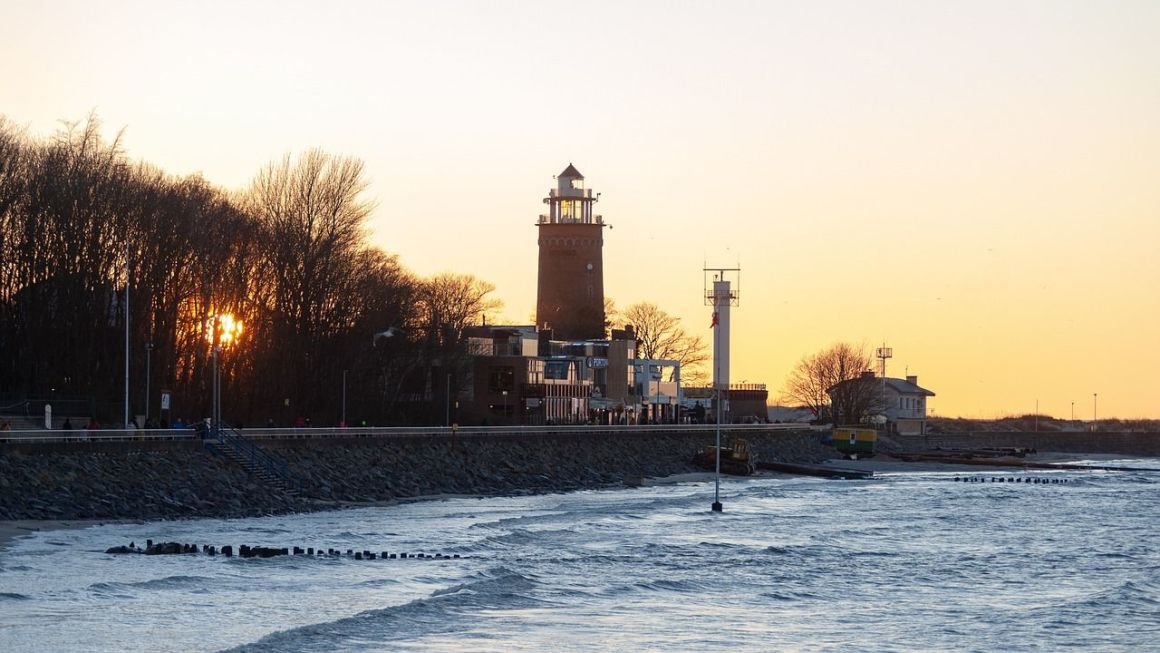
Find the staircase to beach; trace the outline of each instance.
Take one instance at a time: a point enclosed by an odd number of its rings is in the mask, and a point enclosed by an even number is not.
[[[285,461],[243,437],[239,432],[227,426],[223,425],[219,430],[216,438],[211,437],[204,440],[204,447],[213,454],[232,461],[269,486],[282,491],[291,496],[297,496],[297,484]]]

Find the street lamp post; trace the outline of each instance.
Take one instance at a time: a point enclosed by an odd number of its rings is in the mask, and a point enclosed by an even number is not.
[[[150,398],[151,352],[155,346],[150,342],[145,345],[147,360],[146,371],[145,394],[144,402],[145,404],[145,419],[147,423],[150,418]]]
[[[241,320],[235,320],[231,314],[215,314],[208,319],[206,335],[211,347],[213,366],[213,371],[211,419],[211,430],[213,437],[217,438],[220,432],[221,424],[221,387],[219,363],[218,359],[223,350],[239,338],[243,330],[243,326]]]
[[[342,404],[340,424],[341,427],[346,427],[346,407],[347,385],[347,374],[348,370],[344,369],[342,373]]]
[[[504,402],[503,407],[504,405],[504,418],[507,422],[508,414],[508,399],[507,401],[508,394],[508,390],[504,389],[502,392]]]
[[[663,419],[661,417],[663,414],[663,410],[660,403],[661,383],[661,369],[659,365],[657,367],[656,392],[656,398],[654,404],[654,423],[663,423]]]
[[[220,423],[220,380],[218,360],[221,349],[220,344],[214,343],[212,347],[213,375],[211,393],[211,425],[212,433],[216,439]]]
[[[1098,429],[1098,393],[1093,393],[1093,421],[1092,430],[1094,431]]]

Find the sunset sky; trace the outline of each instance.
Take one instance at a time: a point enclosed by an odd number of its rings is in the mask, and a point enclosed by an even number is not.
[[[1032,412],[1091,419],[1096,392],[1100,416],[1160,418],[1160,1],[798,2],[81,2],[6,0],[0,10],[0,113],[40,137],[95,110],[110,137],[123,127],[127,153],[179,175],[198,173],[224,188],[242,188],[269,160],[314,146],[365,160],[374,201],[373,240],[422,276],[446,270],[477,275],[496,284],[507,321],[529,323],[536,303],[536,219],[554,176],[572,162],[602,196],[597,209],[614,228],[605,232],[605,292],[621,307],[646,300],[682,317],[685,328],[710,338],[710,310],[703,302],[703,266],[741,267],[741,306],[733,312],[732,382],[768,383],[775,399],[795,361],[837,341],[893,346],[889,375],[918,374],[936,416],[991,417]]]

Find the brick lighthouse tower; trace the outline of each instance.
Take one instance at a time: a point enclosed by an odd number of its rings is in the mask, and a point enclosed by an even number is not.
[[[543,201],[548,205],[548,214],[539,216],[539,254],[536,322],[539,329],[551,328],[555,339],[568,340],[599,339],[604,337],[604,309],[602,252],[604,223],[601,215],[593,215],[593,205],[600,197],[584,187],[584,176],[570,164],[557,178],[557,185]]]

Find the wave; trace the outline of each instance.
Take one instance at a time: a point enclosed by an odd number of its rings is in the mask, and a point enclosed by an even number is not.
[[[166,577],[136,582],[102,582],[89,585],[88,590],[100,593],[119,593],[129,590],[168,590],[187,589],[193,587],[200,587],[212,580],[208,577],[175,575]]]
[[[287,528],[272,526],[249,526],[237,529],[240,533],[253,533],[277,535],[284,535],[293,533],[293,531]]]
[[[656,592],[674,592],[679,594],[686,593],[700,593],[704,592],[707,586],[705,583],[689,580],[667,580],[663,579],[636,583],[631,587],[641,590]]]
[[[10,592],[0,592],[0,600],[30,600],[31,597],[18,593]]]
[[[366,611],[350,617],[272,633],[254,642],[227,650],[232,653],[253,653],[334,650],[356,643],[362,648],[372,641],[376,643],[405,640],[432,634],[444,634],[464,630],[464,625],[478,611],[530,609],[554,604],[532,595],[543,586],[534,578],[501,566],[470,576],[465,582],[433,592],[429,597],[382,609]]]
[[[1160,604],[1160,585],[1144,581],[1138,582],[1127,580],[1116,586],[1088,596],[1077,605],[1083,608],[1108,608],[1120,610],[1134,608],[1155,611]]]
[[[787,602],[815,600],[823,598],[821,595],[809,592],[801,591],[796,592],[792,591],[777,591],[775,592],[769,592],[761,593],[759,596],[781,602]]]
[[[803,558],[820,558],[837,555],[842,555],[846,553],[842,548],[836,545],[816,544],[806,544],[804,545],[771,545],[764,548],[763,552],[767,554],[778,556],[785,556]]]
[[[570,514],[563,512],[552,512],[511,517],[504,517],[493,521],[479,522],[473,524],[468,528],[475,529],[491,530],[498,529],[523,529],[531,525],[547,523],[556,523],[569,520]]]

